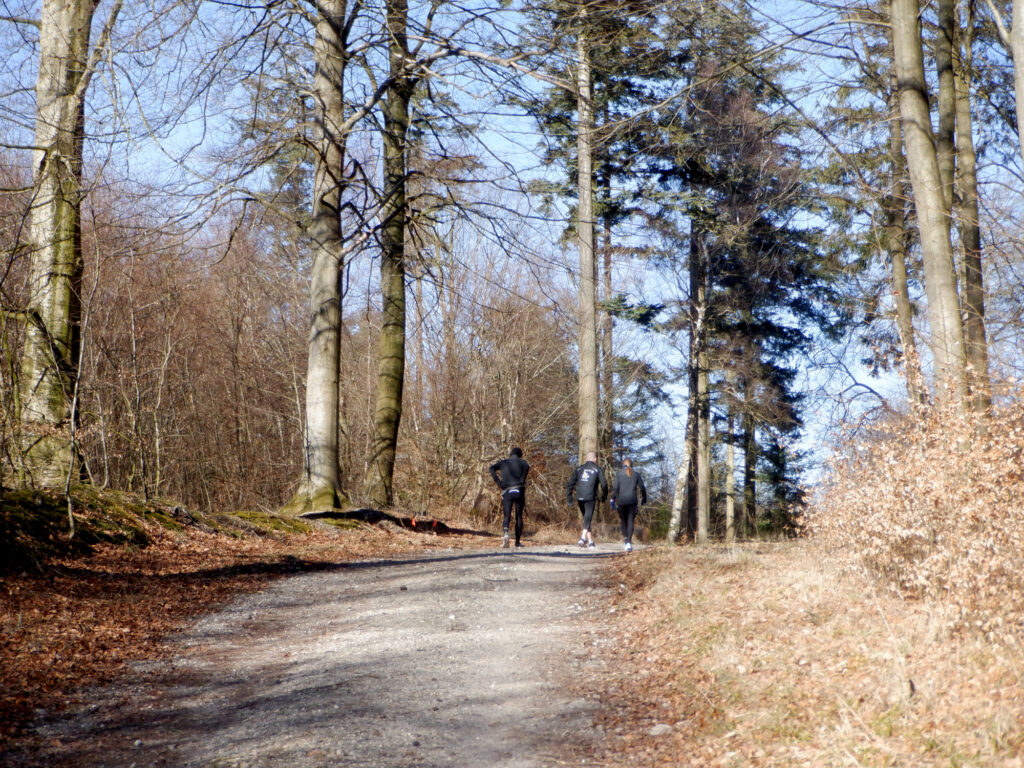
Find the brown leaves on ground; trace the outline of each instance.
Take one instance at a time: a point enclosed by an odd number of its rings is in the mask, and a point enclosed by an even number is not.
[[[175,532],[154,523],[144,525],[151,543],[143,549],[108,543],[93,547],[93,554],[51,559],[43,565],[0,575],[0,750],[23,733],[25,722],[40,710],[52,711],[69,704],[83,687],[110,681],[134,660],[153,659],[167,651],[166,637],[190,620],[240,592],[258,590],[271,579],[300,571],[331,568],[348,561],[440,548],[482,546],[485,539],[471,535],[441,537],[404,531],[393,526],[326,529],[293,535],[230,535],[193,529]]]
[[[1024,766],[1024,696],[1021,649],[953,631],[952,611],[931,603],[878,594],[864,574],[841,570],[813,541],[796,543],[663,549],[617,560],[611,577],[619,595],[611,615],[615,639],[599,650],[602,671],[584,685],[604,701],[603,727],[608,751],[599,757],[604,765],[660,766]]]
[[[595,641],[593,674],[578,684],[605,703],[599,723],[605,737],[599,763],[611,766],[963,766],[1024,768],[1024,686],[1021,647],[997,643],[955,628],[958,610],[932,602],[905,599],[877,589],[866,573],[845,570],[813,541],[780,544],[746,543],[736,547],[663,547],[612,560],[610,576],[615,597],[605,616],[610,636]],[[46,567],[0,575],[0,742],[26,737],[20,727],[40,709],[54,711],[67,704],[86,686],[111,680],[135,660],[152,660],[169,651],[167,636],[239,591],[258,590],[271,579],[303,570],[333,568],[353,559],[444,548],[494,546],[494,540],[475,536],[429,536],[387,526],[316,530],[297,535],[237,536],[198,530],[175,531],[150,523],[146,548],[106,543],[90,554],[48,561]]]

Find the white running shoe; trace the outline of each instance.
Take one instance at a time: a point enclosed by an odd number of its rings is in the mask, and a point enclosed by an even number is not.
[[[632,546],[630,542],[625,542],[624,545],[624,551],[629,552],[633,551],[632,550]]]

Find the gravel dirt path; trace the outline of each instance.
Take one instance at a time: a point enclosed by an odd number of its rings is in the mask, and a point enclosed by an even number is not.
[[[584,551],[571,547],[540,546],[521,549],[433,552],[421,557],[361,563],[283,579],[204,618],[175,640],[176,652],[171,660],[140,664],[117,685],[88,693],[82,705],[56,719],[36,724],[41,748],[12,756],[10,765],[269,767],[330,766],[426,768],[453,766],[520,768],[587,763],[600,733],[592,725],[598,701],[573,695],[572,677],[582,673],[593,645],[602,643],[602,588],[598,582],[601,559],[616,555],[612,548]]]

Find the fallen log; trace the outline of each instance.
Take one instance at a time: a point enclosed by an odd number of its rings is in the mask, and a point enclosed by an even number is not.
[[[331,510],[307,513],[299,516],[306,519],[320,519],[353,520],[373,525],[377,525],[386,521],[405,529],[422,533],[445,534],[476,534],[480,532],[463,529],[452,528],[442,521],[432,518],[398,516],[380,510],[368,508],[362,508],[353,510]]]

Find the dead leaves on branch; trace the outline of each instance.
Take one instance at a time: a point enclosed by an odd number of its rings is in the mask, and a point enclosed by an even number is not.
[[[987,423],[951,408],[926,410],[877,425],[872,435],[852,441],[831,468],[826,494],[811,516],[813,530],[837,552],[865,566],[902,593],[931,599],[954,610],[959,626],[1014,644],[1024,638],[1024,570],[1019,565],[1024,546],[1024,472],[1024,413],[1019,400],[997,409]]]
[[[615,561],[609,581],[617,596],[610,619],[616,639],[601,650],[602,671],[584,685],[605,704],[600,722],[607,747],[600,764],[660,768],[671,766],[938,766],[961,765],[1021,768],[1024,751],[1024,689],[1019,656],[978,636],[951,632],[947,615],[925,600],[908,601],[889,591],[879,590],[867,573],[845,571],[814,540],[780,544],[744,543],[737,547],[671,548]]]

